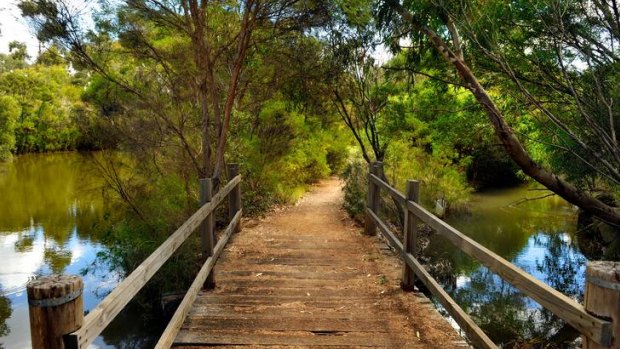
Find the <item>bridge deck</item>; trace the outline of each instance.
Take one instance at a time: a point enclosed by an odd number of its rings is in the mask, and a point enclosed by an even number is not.
[[[352,225],[341,210],[340,188],[338,180],[330,180],[320,184],[296,206],[275,213],[252,226],[248,225],[229,242],[215,268],[216,289],[200,293],[175,340],[174,346],[184,348],[211,346],[237,347],[243,346],[302,347],[381,347],[446,348],[467,346],[462,339],[439,314],[426,297],[418,293],[405,293],[399,289],[401,262],[394,256],[382,249],[378,239],[360,235],[360,229]]]

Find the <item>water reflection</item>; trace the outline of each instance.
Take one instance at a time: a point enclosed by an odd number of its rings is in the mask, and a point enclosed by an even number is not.
[[[89,156],[72,153],[68,154],[28,155],[17,157],[13,162],[0,164],[0,255],[4,261],[0,265],[0,347],[13,348],[30,348],[27,299],[24,286],[33,277],[55,273],[80,274],[81,270],[91,265],[98,255],[105,247],[100,244],[92,228],[103,212],[103,201],[101,193],[102,182],[99,178]],[[101,300],[97,295],[112,289],[118,281],[119,276],[106,270],[91,270],[84,277],[85,284],[84,301],[86,310],[92,308]],[[102,348],[109,347],[100,337],[95,344]]]
[[[488,192],[476,195],[471,215],[450,218],[448,222],[461,231],[549,285],[575,299],[580,300],[583,292],[586,259],[578,250],[573,238],[575,230],[575,209],[557,197],[514,203],[528,197],[539,196],[540,192],[519,188]],[[508,344],[526,340],[539,343],[573,340],[571,336],[564,336],[565,324],[559,319],[477,262],[455,248],[441,237],[433,236],[427,252],[430,261],[449,260],[454,277],[443,283],[455,299],[475,320],[496,343]]]

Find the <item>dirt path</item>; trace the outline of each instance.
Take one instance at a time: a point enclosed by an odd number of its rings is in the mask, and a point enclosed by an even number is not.
[[[191,349],[205,345],[292,347],[380,347],[449,348],[466,346],[463,341],[422,294],[402,292],[399,287],[402,264],[376,237],[361,236],[362,229],[349,220],[341,208],[342,202],[341,183],[336,179],[329,179],[317,184],[297,205],[277,211],[258,221],[248,222],[229,244],[216,266],[216,290],[201,293],[176,340],[176,345]]]

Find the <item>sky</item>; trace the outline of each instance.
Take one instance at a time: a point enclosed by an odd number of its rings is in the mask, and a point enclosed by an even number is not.
[[[25,42],[28,48],[29,55],[32,57],[36,57],[38,50],[38,42],[33,34],[33,32],[28,26],[25,20],[21,18],[20,12],[17,6],[17,0],[0,0],[0,53],[8,53],[8,46],[11,41],[18,41]]]

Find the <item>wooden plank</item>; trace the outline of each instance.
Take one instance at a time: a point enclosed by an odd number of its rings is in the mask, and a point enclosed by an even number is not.
[[[242,176],[236,176],[213,197],[212,201],[202,206],[186,221],[140,265],[85,317],[83,326],[76,331],[66,336],[67,346],[74,348],[87,348],[93,341],[144,286],[182,244],[192,232],[194,232],[207,215],[211,213],[234,187],[240,183]]]
[[[345,281],[350,282],[355,281],[355,278],[343,278],[339,280],[327,279],[291,279],[287,280],[279,279],[274,279],[257,278],[253,279],[219,280],[218,286],[227,287],[254,287],[286,289],[287,288],[305,288],[312,287],[316,288],[323,287],[342,287],[341,282]],[[366,276],[357,278],[357,280],[362,279],[366,279]]]
[[[241,186],[239,185],[234,187],[231,191],[229,195],[229,218],[232,222],[233,217],[241,210]],[[236,178],[239,174],[239,164],[233,163],[227,165],[228,175],[229,178]],[[234,233],[241,231],[241,226],[240,221],[236,227]]]
[[[612,322],[602,320],[588,313],[583,306],[567,296],[549,286],[488,249],[436,217],[418,204],[408,200],[408,209],[410,210],[439,234],[443,236],[468,255],[478,260],[484,265],[515,287],[564,320],[580,332],[600,344],[607,345],[612,337]]]
[[[240,318],[234,319],[219,317],[188,317],[181,329],[190,331],[211,330],[248,330],[252,331],[259,330],[286,331],[320,331],[324,332],[333,331],[360,331],[364,330],[368,332],[390,332],[389,321],[386,319],[377,319],[367,318],[363,319],[335,318],[327,322],[323,319],[311,318],[277,317],[260,318],[253,321],[249,321],[245,318]]]
[[[266,232],[261,230],[260,232],[254,231],[246,231],[244,235],[249,236],[261,237],[263,239],[261,241],[257,241],[257,243],[284,242],[300,242],[304,241],[317,242],[348,242],[353,243],[357,241],[350,237],[341,237],[335,236],[330,232],[321,235],[315,234],[311,235],[301,234],[295,234],[294,236],[286,235],[282,235],[281,232]],[[252,227],[247,227],[250,229]]]
[[[213,253],[204,264],[181,302],[160,338],[155,348],[158,349],[169,348],[172,344],[190,308],[193,304],[198,293],[202,288],[218,258],[232,234],[236,230],[236,226],[239,222],[243,211],[239,210],[229,224],[224,233],[214,248]]]
[[[209,304],[231,304],[244,303],[271,304],[277,302],[315,301],[324,302],[332,302],[335,304],[343,304],[369,302],[373,303],[381,300],[387,297],[382,295],[378,296],[362,296],[358,295],[336,296],[332,295],[320,296],[294,295],[244,295],[225,293],[202,292],[196,300],[196,304],[206,303]]]
[[[214,214],[212,211],[204,220],[199,227],[201,243],[201,257],[206,261],[207,258],[213,255],[215,240]],[[212,200],[212,194],[213,184],[211,178],[200,179],[200,204],[203,205]],[[210,273],[204,284],[204,288],[211,288],[215,287],[213,273]]]
[[[268,258],[312,258],[331,257],[346,260],[348,256],[360,256],[361,249],[353,251],[354,250],[322,249],[287,249],[251,248],[241,248],[236,245],[235,248],[243,252],[244,259],[247,258],[253,258],[261,256]]]
[[[304,300],[299,299],[263,301],[263,303],[249,302],[211,302],[205,299],[198,300],[192,305],[197,312],[206,311],[229,311],[232,313],[239,311],[251,310],[261,308],[256,311],[271,310],[282,310],[289,313],[293,309],[293,313],[302,310],[316,309],[317,311],[334,312],[339,312],[343,310],[351,311],[354,307],[356,311],[360,309],[374,309],[383,310],[395,305],[386,301],[381,301],[377,299],[375,302],[363,302],[359,303],[351,302],[344,302],[338,303],[332,300],[315,300],[310,297]]]
[[[219,274],[219,272],[224,273],[234,271],[259,273],[263,272],[289,272],[300,273],[304,272],[313,273],[324,273],[326,274],[342,272],[357,272],[364,273],[367,269],[358,267],[354,268],[347,265],[337,266],[308,266],[304,265],[298,266],[259,264],[253,264],[237,263],[233,264],[231,260],[231,263],[223,264],[225,263],[218,263],[215,268]],[[220,261],[225,257],[222,254]]]
[[[361,271],[354,272],[338,271],[312,272],[300,271],[295,272],[293,271],[265,271],[261,272],[244,270],[220,271],[218,268],[218,272],[222,279],[231,280],[239,280],[251,278],[264,278],[275,279],[273,278],[289,280],[290,279],[307,279],[330,280],[340,280],[343,278],[362,277],[366,277],[368,273],[365,273]]]
[[[314,258],[277,257],[255,258],[244,259],[242,264],[247,265],[253,264],[262,265],[277,265],[300,266],[322,266],[345,267],[351,264],[346,259],[326,258],[321,258],[318,256]],[[237,258],[230,256],[222,256],[222,262],[230,262],[234,263],[237,262]]]
[[[322,321],[326,323],[329,321],[346,321],[355,322],[369,320],[379,320],[374,317],[369,317],[368,313],[359,313],[351,314],[347,313],[337,314],[325,314],[325,317],[319,317],[308,312],[288,313],[280,312],[268,314],[246,313],[229,313],[209,312],[205,313],[201,312],[195,312],[192,308],[192,312],[187,316],[187,320],[194,319],[226,319],[250,322],[257,322],[266,319],[282,319],[283,321],[312,320]],[[381,314],[380,320],[385,321],[393,321],[396,323],[402,322],[402,315],[395,314],[391,312],[389,313]],[[441,316],[434,307],[433,310],[439,318]]]
[[[324,250],[332,250],[352,252],[357,252],[363,249],[363,246],[357,246],[353,245],[349,242],[327,242],[315,241],[309,242],[290,241],[286,242],[277,242],[265,244],[259,244],[253,245],[253,247],[258,245],[267,249],[280,250],[284,249],[299,250],[317,249]],[[243,245],[239,244],[238,247]]]
[[[374,332],[355,332],[342,334],[338,335],[337,333],[332,335],[319,333],[315,334],[309,333],[259,333],[227,332],[221,331],[220,333],[211,331],[202,332],[190,331],[183,331],[178,335],[175,345],[222,345],[226,344],[265,345],[289,345],[302,346],[309,345],[332,346],[345,346],[365,347],[384,346],[396,348],[409,347],[407,348],[427,347],[427,344],[422,345],[419,340],[398,338],[395,334],[385,334]]]
[[[394,188],[392,187],[377,176],[371,173],[369,177],[372,182],[380,187],[384,190],[393,198],[402,205],[406,205],[406,200],[405,196]]]
[[[385,238],[387,239],[391,246],[397,250],[398,254],[403,255],[403,245],[400,241],[396,236],[378,216],[371,210],[367,207],[367,214],[370,216]]]
[[[218,285],[218,291],[225,292],[229,294],[250,295],[274,295],[303,296],[314,297],[337,296],[343,296],[345,297],[351,294],[351,289],[336,288],[316,287],[294,288],[253,287],[243,287],[231,285]],[[362,290],[356,289],[356,294],[367,295],[371,296],[374,295],[379,294],[379,292],[369,292]]]
[[[256,306],[252,305],[246,306],[222,305],[195,305],[191,310],[191,316],[198,316],[241,317],[246,317],[255,319],[265,317],[289,317],[312,318],[322,318],[326,320],[337,318],[364,319],[370,316],[380,316],[383,318],[391,316],[396,309],[365,304],[366,305],[348,305],[338,306],[333,304],[331,308],[303,307],[296,307],[290,308],[286,306]],[[402,318],[398,315],[394,315],[395,318]]]
[[[370,179],[372,175],[378,171],[379,167],[377,166],[378,162],[373,162],[369,164],[368,184],[367,195],[367,200],[366,207],[372,209],[370,210],[376,211],[378,208],[380,196],[379,187],[374,184]],[[370,217],[366,216],[364,222],[364,235],[374,236],[376,233],[376,228],[373,223]]]
[[[404,253],[410,253],[415,256],[417,256],[418,232],[418,218],[411,212],[407,208],[405,204],[404,207],[404,215],[405,219],[403,233],[403,241]],[[415,273],[405,262],[403,269],[401,286],[403,290],[410,291],[414,291],[415,281]],[[419,181],[409,180],[407,182],[407,199],[415,202],[419,202],[420,194],[420,188]]]
[[[384,235],[401,255],[405,261],[425,285],[446,309],[468,336],[469,339],[480,348],[498,348],[470,317],[450,296],[411,254],[403,252],[403,245],[389,229],[372,211],[368,212]]]

